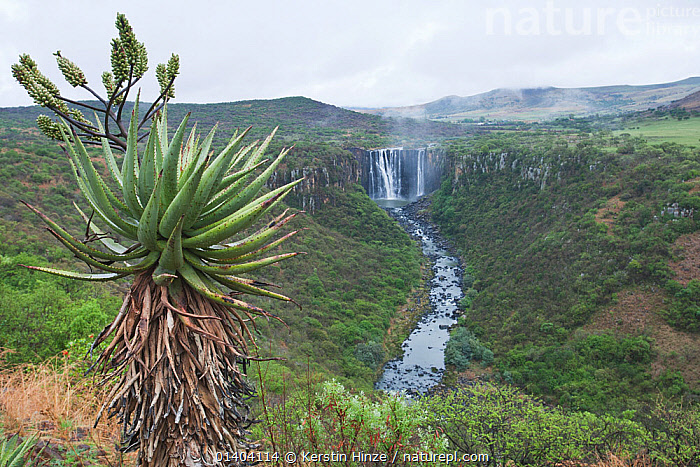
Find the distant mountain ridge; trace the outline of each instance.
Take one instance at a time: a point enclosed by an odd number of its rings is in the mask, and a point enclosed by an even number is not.
[[[512,120],[547,120],[571,114],[578,116],[597,114],[607,114],[631,111],[638,111],[670,104],[700,90],[700,77],[692,77],[680,81],[646,85],[624,85],[572,88],[543,87],[518,89],[507,89],[501,88],[467,97],[449,96],[425,104],[403,107],[358,110],[364,112],[389,117],[403,117],[453,121],[482,118]]]
[[[220,129],[242,129],[252,125],[251,138],[264,138],[276,126],[280,127],[276,140],[290,143],[310,139],[338,144],[344,147],[355,147],[372,148],[393,145],[418,146],[448,138],[463,136],[469,131],[462,126],[433,121],[394,119],[360,113],[300,96],[274,99],[202,104],[172,102],[168,106],[168,113],[171,126],[182,119],[187,112],[192,112],[192,122],[198,122],[201,128],[212,128],[217,122]],[[0,126],[14,127],[18,125],[34,128],[37,115],[49,113],[46,109],[36,106],[0,108]],[[128,102],[124,110],[130,112],[134,103]]]

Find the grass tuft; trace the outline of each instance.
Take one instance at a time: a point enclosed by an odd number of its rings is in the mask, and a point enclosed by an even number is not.
[[[0,405],[0,425],[6,433],[15,433],[19,435],[38,434],[40,439],[37,445],[44,447],[42,456],[54,465],[60,465],[70,459],[71,465],[102,465],[117,466],[134,464],[126,456],[118,452],[119,429],[115,419],[101,421],[97,427],[92,428],[107,387],[96,388],[91,379],[82,376],[85,365],[81,362],[71,362],[63,355],[48,360],[40,364],[5,365],[5,357],[13,351],[3,349],[0,353]]]

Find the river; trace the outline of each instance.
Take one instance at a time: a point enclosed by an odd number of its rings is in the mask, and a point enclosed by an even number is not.
[[[445,346],[449,338],[449,327],[456,323],[457,311],[457,303],[462,298],[461,283],[463,269],[458,259],[449,252],[447,242],[441,238],[435,228],[418,215],[419,211],[427,206],[427,201],[421,200],[401,207],[385,206],[390,215],[395,218],[411,237],[420,241],[423,253],[431,261],[434,274],[430,282],[430,311],[421,316],[415,328],[404,342],[402,355],[386,363],[381,376],[375,385],[376,389],[391,391],[403,391],[409,394],[423,394],[439,383],[445,370],[444,357]]]

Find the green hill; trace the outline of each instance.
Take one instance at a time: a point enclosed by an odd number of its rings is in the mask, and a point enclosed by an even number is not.
[[[280,127],[276,144],[291,144],[304,141],[323,142],[345,147],[359,147],[370,148],[400,145],[424,145],[428,142],[436,142],[449,137],[465,136],[469,132],[458,125],[401,118],[385,118],[351,111],[303,97],[290,97],[270,100],[257,100],[210,104],[194,104],[172,103],[168,104],[169,122],[180,122],[187,112],[192,112],[192,121],[198,122],[200,128],[208,129],[219,123],[221,137],[238,128],[243,129],[253,125],[250,135],[253,139],[267,136],[274,127]],[[37,106],[0,108],[0,125],[4,128],[33,128],[36,116],[47,111]],[[130,113],[132,105],[126,104],[125,111]],[[219,139],[218,143],[223,145],[223,140]]]
[[[669,397],[698,392],[700,314],[695,289],[697,285],[687,266],[697,260],[696,249],[681,250],[682,244],[694,245],[699,238],[696,212],[700,205],[696,184],[700,169],[698,150],[667,142],[655,146],[628,135],[532,132],[498,133],[454,143],[449,150],[450,175],[434,198],[432,212],[440,227],[457,243],[474,271],[461,322],[494,352],[501,376],[552,402],[577,410],[612,411],[636,408],[662,394]]]

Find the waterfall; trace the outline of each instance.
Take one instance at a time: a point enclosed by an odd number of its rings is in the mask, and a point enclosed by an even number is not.
[[[362,162],[362,183],[371,199],[379,200],[412,200],[438,189],[443,168],[442,154],[436,155],[436,149],[406,149],[397,147],[365,151],[357,150],[357,156]]]
[[[401,154],[402,148],[389,148],[380,150],[370,151],[370,193],[373,198],[382,199],[401,199],[401,158]]]
[[[416,196],[419,197],[424,195],[425,187],[424,175],[425,155],[425,149],[418,149],[417,173]]]

